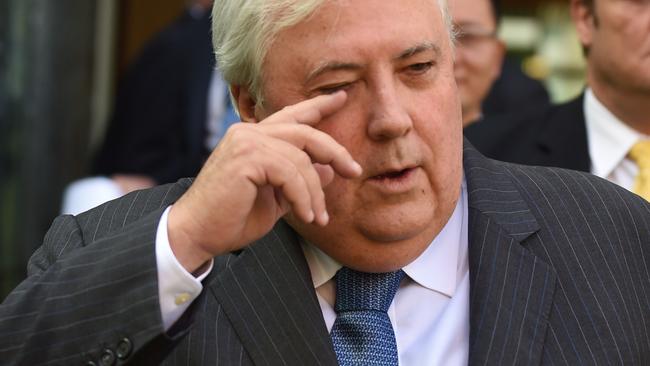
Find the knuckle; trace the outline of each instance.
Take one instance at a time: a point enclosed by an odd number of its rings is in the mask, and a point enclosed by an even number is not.
[[[310,126],[305,125],[301,125],[300,124],[301,128],[310,140],[318,140],[320,136],[324,133]]]
[[[245,128],[244,124],[233,124],[227,129],[226,134],[227,135],[232,135],[241,133]]]
[[[247,139],[241,138],[243,139],[238,139],[234,141],[232,151],[234,156],[237,157],[248,156],[254,154],[257,150],[257,145],[253,140]]]
[[[234,124],[227,130],[224,136],[224,139],[227,140],[237,141],[246,138],[244,137],[248,134],[247,132],[247,128],[243,125],[245,124]]]
[[[291,183],[296,182],[300,175],[299,169],[294,165],[293,164],[289,164],[285,166],[285,176],[290,179],[287,179],[287,183]]]
[[[315,109],[311,112],[315,115],[312,118],[319,121],[323,119],[324,117],[323,113],[318,109]]]
[[[343,145],[336,144],[334,151],[337,157],[345,159],[349,157],[350,155],[345,147],[341,146]]]
[[[303,167],[309,167],[312,165],[312,161],[308,154],[304,152],[301,152],[297,157],[299,164]]]
[[[291,115],[294,111],[295,109],[293,105],[286,105],[288,106],[284,106],[281,110],[280,109],[281,113]]]

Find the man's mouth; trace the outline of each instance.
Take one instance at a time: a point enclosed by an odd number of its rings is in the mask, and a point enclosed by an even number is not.
[[[405,178],[416,169],[414,168],[404,168],[406,169],[396,170],[392,170],[382,174],[376,175],[370,178],[372,180],[397,180]]]

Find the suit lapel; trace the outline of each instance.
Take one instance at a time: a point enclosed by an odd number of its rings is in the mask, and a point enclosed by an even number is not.
[[[467,143],[464,152],[464,165],[469,197],[470,322],[470,364],[540,364],[544,341],[555,285],[555,276],[550,267],[525,248],[524,243],[539,230],[539,225],[507,173],[496,163],[483,157]]]
[[[247,352],[255,364],[286,364],[337,365],[336,358],[315,293],[308,267],[295,233],[286,223],[280,221],[273,230],[263,238],[243,251],[223,268],[214,268],[219,274],[209,287],[220,304]]]

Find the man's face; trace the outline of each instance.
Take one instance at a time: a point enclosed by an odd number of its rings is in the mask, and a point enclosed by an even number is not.
[[[330,135],[347,149],[365,171],[358,179],[335,178],[324,190],[331,221],[326,227],[307,225],[288,216],[288,221],[303,237],[346,266],[372,272],[394,270],[411,262],[426,248],[447,222],[459,196],[462,173],[462,139],[460,106],[453,74],[452,51],[441,13],[435,0],[340,0],[329,1],[304,22],[283,31],[271,47],[263,66],[265,104],[256,108],[258,121],[283,107],[319,95],[341,89],[347,92],[347,102],[342,109],[315,126]]]
[[[504,46],[495,36],[497,26],[494,17],[489,0],[449,0],[451,16],[459,31],[455,68],[455,74],[459,89],[464,116],[463,120],[465,125],[476,120],[480,115],[482,102],[486,97],[495,79],[499,76],[504,54]]]
[[[593,10],[587,12],[588,16],[584,18],[576,20],[580,37],[583,44],[589,48],[587,59],[590,77],[590,85],[595,88],[605,89],[609,92],[627,94],[632,93],[650,96],[650,0],[595,0]]]

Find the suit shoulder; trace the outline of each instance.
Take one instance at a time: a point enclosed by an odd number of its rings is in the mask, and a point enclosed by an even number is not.
[[[481,152],[491,157],[500,158],[495,155],[504,142],[512,142],[516,143],[525,138],[527,142],[536,135],[536,131],[540,130],[544,124],[554,112],[556,106],[546,105],[535,105],[532,109],[487,117],[480,121],[472,124],[464,128],[464,134],[473,145]]]
[[[533,206],[540,207],[546,206],[553,210],[577,210],[585,213],[585,217],[606,214],[620,213],[624,215],[632,215],[644,221],[646,226],[650,224],[650,203],[637,195],[607,180],[585,172],[551,167],[531,166],[502,162],[498,162],[513,179]]]
[[[542,106],[537,105],[530,109],[499,116],[490,117],[478,123],[472,124],[464,129],[464,134],[480,152],[491,158],[519,163],[529,163],[530,156],[537,154],[539,148],[543,152],[546,148],[547,140],[555,140],[564,136],[572,137],[576,134],[574,130],[584,123],[582,108],[582,96],[563,104]]]

